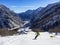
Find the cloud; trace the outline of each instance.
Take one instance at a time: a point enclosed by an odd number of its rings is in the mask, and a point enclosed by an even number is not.
[[[16,6],[9,6],[13,8],[18,7]]]

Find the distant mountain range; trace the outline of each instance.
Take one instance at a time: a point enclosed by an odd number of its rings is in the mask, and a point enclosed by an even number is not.
[[[34,10],[28,10],[25,12],[17,14],[19,15],[19,18],[20,16],[22,20],[27,21],[31,20],[34,16],[38,14],[43,7],[39,7],[38,9]]]
[[[5,6],[0,4],[0,29],[8,29],[12,30],[20,27],[22,23],[22,22],[19,16],[18,17],[16,13],[12,11],[8,8]]]
[[[0,29],[11,29],[9,30],[14,29],[21,27],[21,26],[23,22],[21,21],[30,21],[30,23],[28,23],[27,27],[29,25],[30,26],[31,24],[31,27],[36,27],[34,28],[39,27],[42,25],[46,25],[50,24],[50,20],[57,20],[55,18],[55,16],[59,17],[58,19],[60,19],[60,16],[59,18],[60,14],[60,2],[55,2],[57,3],[49,4],[45,7],[40,7],[35,10],[27,10],[26,12],[18,13],[18,14],[12,11],[8,8],[5,6],[0,4]],[[54,21],[53,22],[54,25]],[[54,18],[55,19],[53,19],[53,18]]]

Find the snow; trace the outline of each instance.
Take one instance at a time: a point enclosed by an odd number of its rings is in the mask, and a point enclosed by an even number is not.
[[[28,32],[28,34],[15,35],[13,36],[0,37],[0,45],[60,45],[60,35],[58,35],[53,38],[49,37],[51,35],[47,32],[41,32],[40,36],[35,40],[33,40],[35,36],[35,33],[33,32]],[[54,34],[53,33],[53,35],[54,35]]]

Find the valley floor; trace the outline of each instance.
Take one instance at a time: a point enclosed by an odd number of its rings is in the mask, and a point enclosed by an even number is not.
[[[35,37],[35,33],[33,32],[29,32],[28,34],[24,34],[12,36],[0,37],[0,45],[60,45],[60,34],[56,36],[53,38],[48,37],[51,35],[47,32],[42,32],[40,36],[35,40],[32,39]]]

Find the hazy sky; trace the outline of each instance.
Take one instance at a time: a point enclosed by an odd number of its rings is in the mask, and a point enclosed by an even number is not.
[[[6,5],[7,7],[16,12],[19,13],[19,12],[23,12],[29,9],[35,9],[39,7],[44,7],[48,4],[60,1],[60,0],[0,0],[0,4]]]

